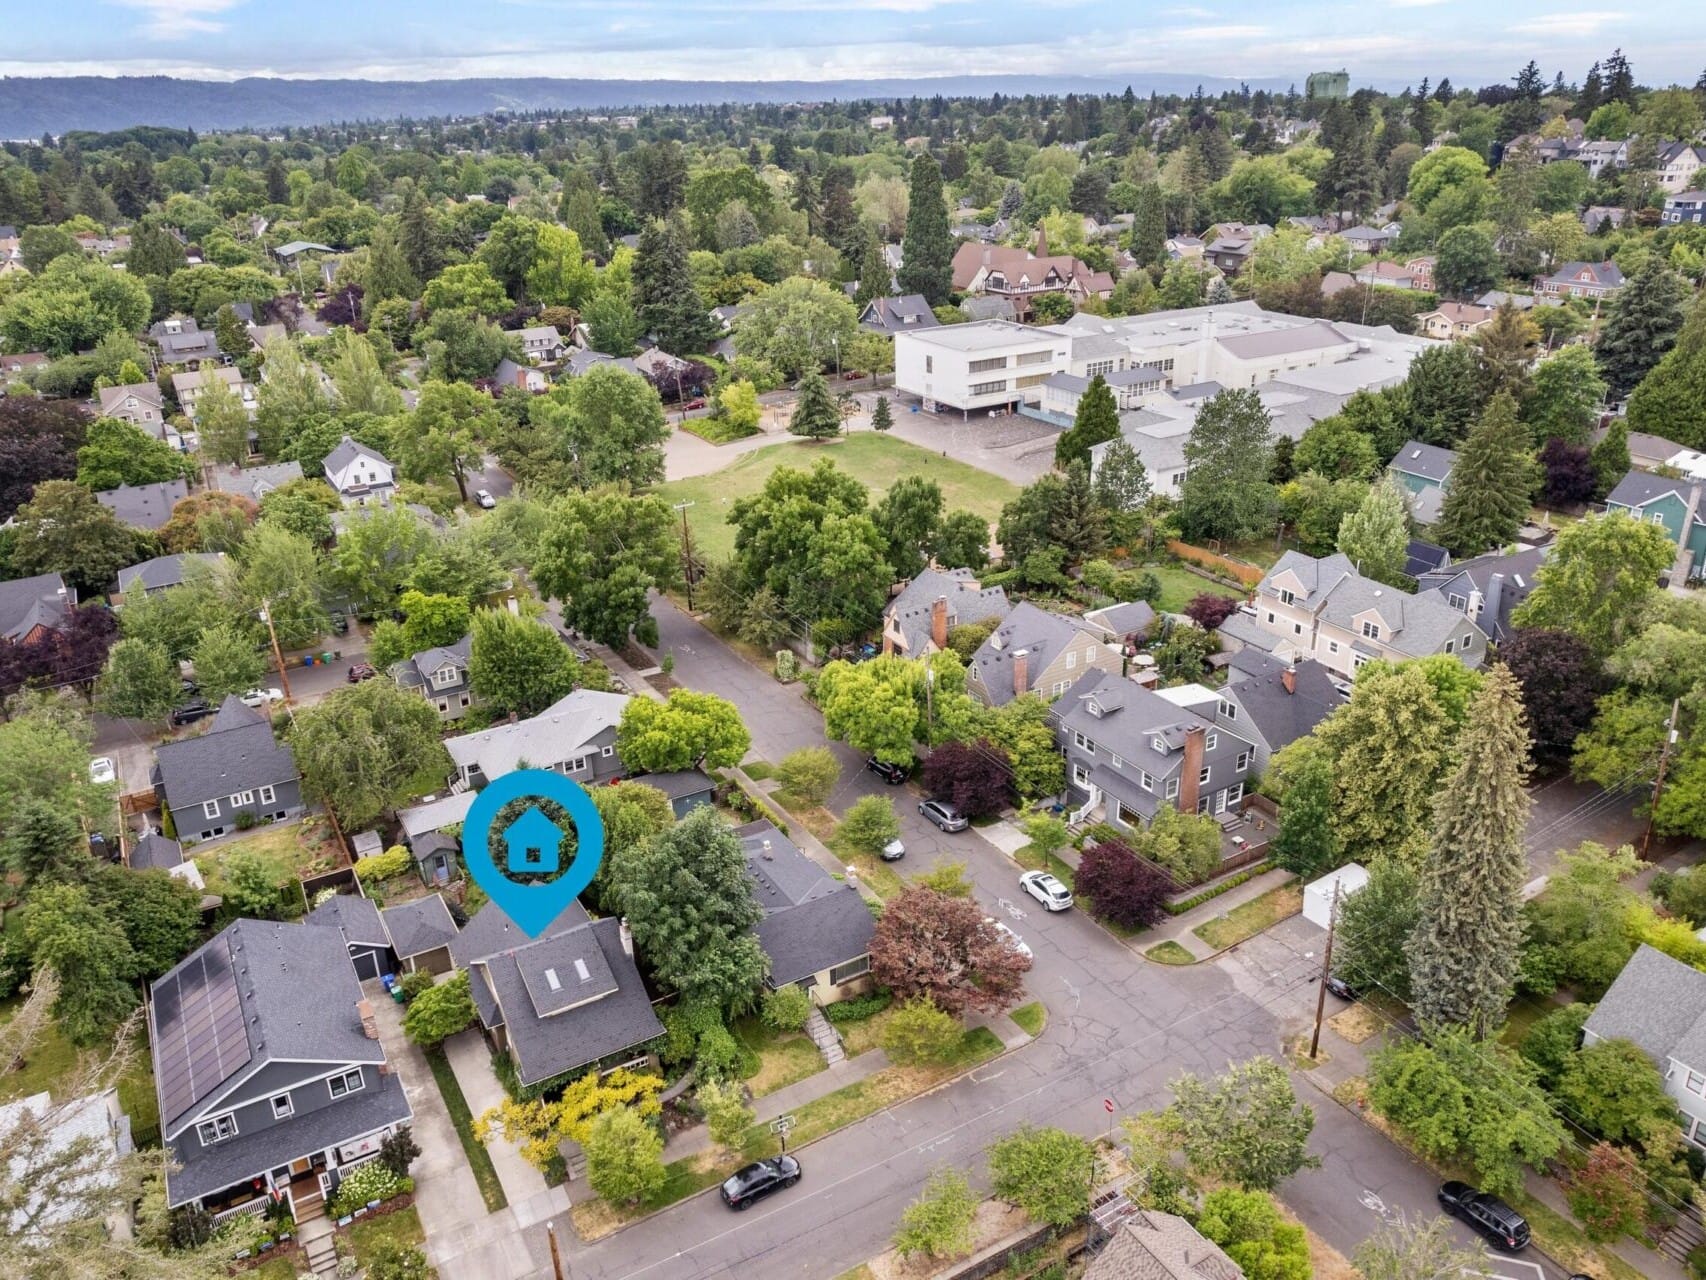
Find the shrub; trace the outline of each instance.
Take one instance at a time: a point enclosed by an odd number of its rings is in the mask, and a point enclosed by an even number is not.
[[[900,826],[892,802],[885,796],[870,795],[859,798],[846,812],[837,832],[852,847],[863,852],[874,854],[900,835]]]
[[[746,1130],[755,1121],[755,1113],[747,1104],[742,1085],[708,1080],[697,1088],[697,1100],[704,1113],[711,1138],[714,1142],[731,1149],[739,1146]]]
[[[400,1177],[379,1160],[375,1159],[361,1164],[343,1178],[331,1204],[333,1216],[343,1216],[375,1201],[384,1201],[413,1190],[413,1181],[406,1176]]]
[[[1582,1167],[1571,1176],[1568,1186],[1568,1199],[1571,1210],[1581,1221],[1590,1239],[1606,1243],[1639,1232],[1644,1223],[1647,1200],[1639,1184],[1640,1172],[1629,1155],[1608,1143],[1600,1141],[1590,1149]]]
[[[900,1227],[893,1237],[893,1246],[903,1257],[920,1253],[939,1260],[966,1252],[971,1247],[978,1200],[964,1175],[955,1169],[943,1168],[932,1175],[919,1197],[903,1211]]]
[[[1302,1226],[1283,1220],[1271,1195],[1264,1192],[1221,1188],[1206,1198],[1196,1227],[1205,1237],[1220,1245],[1247,1276],[1275,1280],[1308,1280],[1312,1273],[1307,1238]]]
[[[833,752],[827,747],[805,747],[792,752],[781,761],[777,769],[777,775],[784,789],[811,804],[822,804],[833,791],[840,774],[840,766]]]
[[[390,879],[406,873],[412,865],[412,856],[406,847],[394,846],[382,853],[358,860],[355,866],[355,872],[359,880],[366,885]]]
[[[1214,631],[1237,610],[1240,601],[1217,593],[1204,592],[1195,596],[1187,603],[1182,612],[1205,631]]]
[[[427,1280],[431,1274],[425,1254],[417,1248],[401,1246],[389,1241],[382,1241],[374,1249],[369,1258],[366,1274],[368,1280]]]
[[[941,1064],[953,1059],[964,1034],[958,1021],[926,999],[919,998],[906,1003],[893,1014],[880,1033],[880,1043],[892,1061],[904,1065]]]
[[[741,1060],[741,1048],[727,1028],[719,1023],[704,1030],[699,1034],[695,1055],[695,1067],[701,1079],[719,1079],[734,1073]]]
[[[1089,900],[1094,915],[1125,928],[1149,927],[1164,918],[1167,898],[1173,886],[1166,873],[1137,855],[1122,842],[1106,842],[1085,849],[1074,882],[1076,893]]]
[[[383,1140],[377,1160],[398,1178],[407,1177],[411,1163],[423,1153],[413,1138],[411,1128],[405,1125]]]
[[[655,1129],[630,1108],[622,1107],[600,1113],[593,1121],[582,1145],[586,1156],[588,1182],[599,1196],[615,1205],[632,1205],[656,1193],[663,1185],[667,1176],[662,1157],[663,1144]]]
[[[1055,1227],[1067,1227],[1087,1211],[1095,1152],[1087,1140],[1057,1128],[1034,1128],[1027,1126],[996,1142],[990,1149],[989,1161],[992,1189],[997,1197],[1022,1209],[1035,1220]]]
[[[864,996],[841,1001],[827,1006],[824,1011],[826,1018],[833,1024],[843,1024],[866,1020],[886,1010],[893,1002],[893,993],[887,990],[878,990]]]
[[[421,993],[410,1003],[404,1017],[404,1030],[410,1041],[420,1045],[433,1045],[469,1026],[476,1018],[476,1010],[471,997],[468,972],[459,970],[452,978]]]
[[[953,898],[970,898],[974,887],[967,876],[967,863],[963,860],[951,860],[939,859],[926,871],[914,877],[915,883]]]
[[[761,1017],[766,1026],[779,1032],[797,1032],[803,1029],[813,1008],[810,996],[796,985],[789,985],[779,989],[765,993],[761,1002]]]
[[[410,1001],[436,984],[435,976],[427,970],[416,970],[404,975],[399,982],[406,1001]]]

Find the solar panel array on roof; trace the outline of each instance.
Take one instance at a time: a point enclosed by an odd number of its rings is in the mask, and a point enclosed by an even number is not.
[[[229,945],[208,946],[156,985],[154,1011],[156,1034],[154,1049],[164,1120],[169,1123],[205,1097],[250,1061],[251,1054]]]

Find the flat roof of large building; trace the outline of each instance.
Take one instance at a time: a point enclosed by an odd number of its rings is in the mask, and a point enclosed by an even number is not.
[[[990,320],[897,333],[897,337],[959,351],[979,351],[1002,345],[1045,345],[1055,343],[1061,335],[1057,330],[1033,327],[1003,320]]]

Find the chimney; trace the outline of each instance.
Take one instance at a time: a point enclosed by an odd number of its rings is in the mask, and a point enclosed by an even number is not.
[[[1029,692],[1028,651],[1022,649],[1014,652],[1012,656],[1013,682],[1013,691],[1015,697],[1021,696]]]
[[[931,607],[931,632],[932,642],[939,651],[947,648],[948,617],[947,601],[945,595],[936,598]]]
[[[1203,766],[1205,741],[1207,725],[1199,724],[1186,728],[1178,801],[1178,811],[1183,814],[1192,814],[1196,813],[1199,797],[1199,776]]]
[[[1281,672],[1281,681],[1287,695],[1296,693],[1296,666],[1288,666]]]
[[[370,1039],[379,1040],[379,1031],[373,1007],[370,1001],[364,998],[358,1001],[356,1006],[364,1034]]]
[[[619,940],[625,954],[631,959],[634,955],[634,944],[632,931],[625,917],[619,919]]]

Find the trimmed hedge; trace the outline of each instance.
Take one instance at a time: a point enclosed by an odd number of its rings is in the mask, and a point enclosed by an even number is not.
[[[1163,904],[1163,908],[1170,916],[1178,916],[1239,886],[1270,869],[1273,865],[1266,860],[1252,865],[1234,874],[1212,887],[1176,903],[1170,902]]]
[[[833,1003],[824,1008],[824,1015],[832,1023],[840,1024],[866,1020],[886,1010],[893,1001],[892,991],[880,990],[865,996]]]

